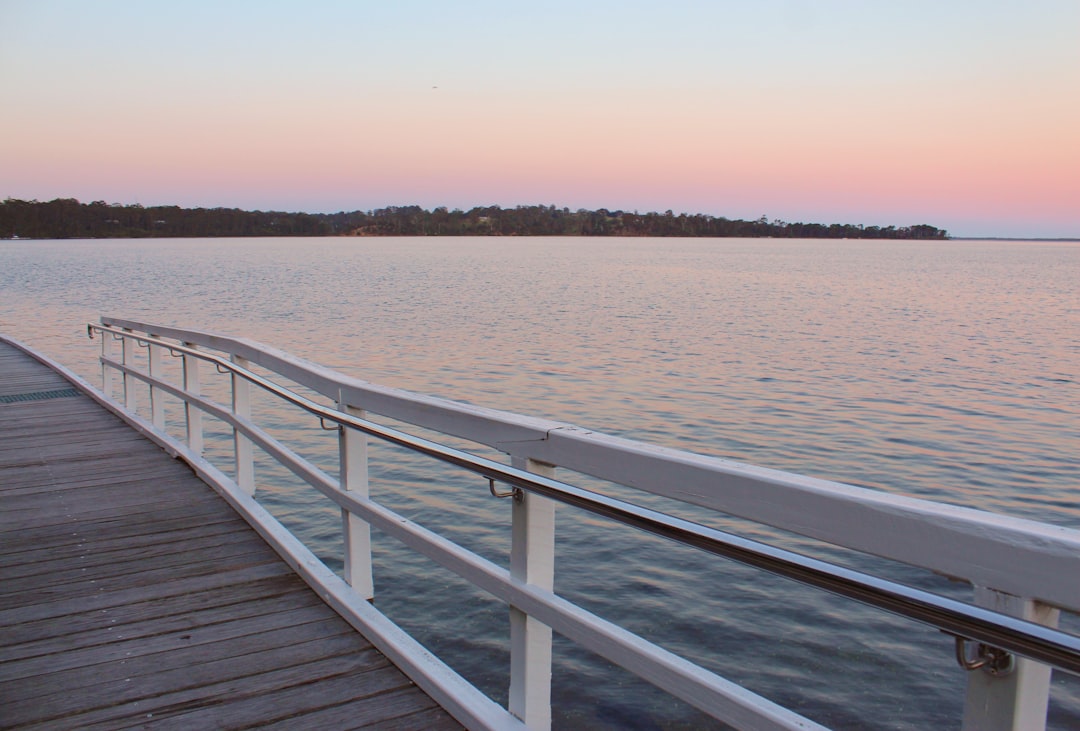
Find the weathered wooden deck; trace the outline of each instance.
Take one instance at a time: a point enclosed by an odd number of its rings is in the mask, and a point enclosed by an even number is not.
[[[227,728],[425,729],[456,728],[460,726],[313,593],[240,517],[184,464],[174,460],[44,365],[0,342],[0,728],[128,728],[222,729]]]

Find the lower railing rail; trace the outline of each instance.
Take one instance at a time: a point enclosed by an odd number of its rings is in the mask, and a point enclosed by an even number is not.
[[[741,728],[813,728],[817,725],[564,600],[552,591],[550,554],[528,546],[551,529],[551,502],[558,502],[714,554],[747,564],[927,624],[955,636],[957,657],[967,669],[982,669],[995,680],[1017,672],[1016,654],[1049,678],[1049,667],[1080,674],[1080,638],[1042,622],[966,603],[730,534],[554,479],[551,466],[527,459],[508,465],[376,423],[363,410],[342,400],[333,409],[284,387],[249,368],[247,359],[234,353],[218,355],[187,341],[166,342],[151,330],[142,333],[105,324],[89,324],[88,334],[102,334],[101,366],[105,391],[110,392],[111,373],[120,373],[125,407],[135,410],[134,382],[148,384],[153,430],[164,431],[163,393],[184,403],[186,430],[185,457],[201,460],[203,412],[229,424],[234,430],[236,477],[229,486],[248,496],[256,490],[251,447],[256,446],[342,507],[346,545],[346,579],[365,600],[372,597],[369,526],[377,527],[512,606],[510,713],[533,729],[550,726],[550,631],[555,630],[725,722]],[[469,471],[489,481],[492,494],[514,498],[514,546],[508,571],[372,501],[367,492],[366,440],[369,436]],[[254,386],[318,418],[325,428],[339,430],[342,480],[333,478],[285,446],[250,420],[250,386]],[[1041,706],[1025,697],[1013,705],[1023,708],[1004,721],[998,702],[993,726],[983,724],[975,710],[966,714],[966,728],[1030,728],[1031,717],[1045,714],[1047,689],[1035,686],[1034,694],[1042,693]],[[199,362],[212,363],[232,384],[232,405],[227,407],[199,394]],[[162,352],[183,358],[183,384],[172,384],[160,377]],[[975,683],[977,693],[1013,692],[1010,685]],[[133,343],[149,349],[145,370],[135,365]],[[120,360],[110,355],[109,339],[123,341]],[[976,656],[970,657],[967,642],[977,643]],[[1032,685],[1029,678],[1023,685],[1030,697]],[[511,488],[500,493],[497,483]]]

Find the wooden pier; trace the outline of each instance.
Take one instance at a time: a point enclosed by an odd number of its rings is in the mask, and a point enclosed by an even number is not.
[[[461,727],[325,603],[269,548],[253,529],[183,463],[173,459],[46,366],[0,342],[0,728],[214,728],[440,729]]]
[[[939,651],[957,659],[967,676],[963,729],[1029,731],[1045,728],[1053,671],[1080,674],[1080,636],[1056,628],[1060,612],[1080,612],[1080,584],[1060,577],[1080,575],[1080,531],[756,466],[600,433],[567,424],[389,388],[357,379],[245,338],[103,316],[86,331],[99,339],[103,389],[99,392],[63,366],[0,334],[0,728],[460,728],[499,731],[551,728],[553,633],[608,660],[730,727],[798,731],[825,727],[554,593],[555,503],[807,584],[943,631]],[[371,527],[445,568],[511,608],[506,706],[482,692],[379,611],[373,602]],[[494,497],[511,497],[509,555],[496,562],[404,517],[369,494],[368,439],[385,442],[486,479]],[[720,515],[733,515],[845,550],[869,554],[972,584],[972,602],[963,601],[729,534],[558,479],[555,470],[584,474]],[[340,509],[345,577],[336,574],[258,503],[254,449]],[[291,429],[272,433],[251,409],[251,390],[295,410],[297,421],[337,431],[337,469],[315,466],[290,444]],[[443,436],[498,451],[500,459],[490,459],[441,442]],[[200,373],[210,368],[227,377],[214,382],[217,399],[203,393]],[[206,434],[204,416],[226,426]],[[412,427],[436,434],[436,440],[413,435]]]

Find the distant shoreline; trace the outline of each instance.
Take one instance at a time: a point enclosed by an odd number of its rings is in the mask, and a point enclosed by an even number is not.
[[[524,236],[856,239],[949,240],[948,232],[926,223],[903,226],[789,222],[763,217],[751,221],[700,214],[644,213],[602,209],[573,211],[551,205],[474,207],[468,211],[438,207],[427,211],[418,205],[326,214],[251,211],[221,208],[194,208],[109,204],[101,201],[85,204],[73,199],[57,199],[46,202],[7,199],[0,203],[0,239],[206,238],[274,236]]]
[[[0,242],[23,241],[87,241],[128,239],[135,240],[149,239],[164,240],[234,238],[447,238],[474,238],[480,236],[487,238],[672,238],[722,239],[731,238],[754,238],[768,240],[856,240],[880,242],[885,241],[940,241],[963,242],[978,241],[991,242],[1060,243],[1080,243],[1080,238],[1058,238],[951,236],[945,239],[919,239],[898,237],[886,238],[859,237],[855,238],[842,237],[750,236],[692,236],[626,235],[622,236],[581,234],[488,234],[484,235],[462,234],[435,235],[393,234],[317,234],[303,235],[262,234],[248,235],[222,234],[218,235],[209,234],[201,236],[53,236],[32,237],[26,236],[0,237]]]

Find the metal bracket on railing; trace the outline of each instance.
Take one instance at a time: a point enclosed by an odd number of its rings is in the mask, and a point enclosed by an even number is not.
[[[223,368],[221,364],[215,362],[215,367],[217,371],[222,374],[229,374],[233,371],[227,368]]]
[[[979,669],[997,678],[1008,675],[1015,670],[1015,656],[1007,651],[981,643],[977,644],[974,658],[969,657],[967,650],[967,638],[956,636],[955,641],[956,658],[960,666],[968,671]]]
[[[169,355],[173,357],[183,357],[183,353],[174,349],[170,347],[168,350]]]
[[[495,486],[495,479],[489,477],[489,490],[492,496],[499,498],[511,498],[520,503],[523,499],[523,491],[519,488],[515,487],[506,492],[497,492]]]
[[[343,428],[340,424],[331,421],[331,426],[327,426],[327,421],[325,417],[319,417],[320,425],[323,430],[331,431],[335,431],[339,430]]]
[[[146,342],[140,340],[136,340],[136,343],[138,347],[150,349],[150,344]]]
[[[124,340],[124,336],[119,334],[113,333],[112,334],[113,339],[117,341],[121,341]]]

